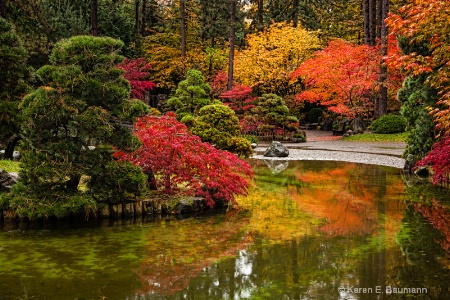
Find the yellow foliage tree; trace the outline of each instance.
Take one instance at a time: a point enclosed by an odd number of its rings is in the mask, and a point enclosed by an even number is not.
[[[152,80],[159,88],[169,90],[175,89],[180,81],[184,79],[187,70],[194,69],[205,71],[207,68],[207,53],[201,48],[201,43],[193,38],[188,40],[186,58],[182,59],[180,47],[181,43],[181,38],[179,34],[173,33],[157,33],[157,34],[146,37],[143,43],[143,48],[145,51],[147,60],[152,67],[151,74]]]
[[[235,64],[235,79],[240,83],[247,86],[253,86],[259,94],[268,93],[275,93],[282,96],[295,93],[298,86],[294,83],[289,81],[289,75],[304,61],[310,57],[313,52],[321,47],[319,40],[316,33],[308,31],[300,27],[295,28],[284,22],[280,23],[275,23],[263,31],[248,36],[247,41],[248,47],[245,49],[236,53]]]

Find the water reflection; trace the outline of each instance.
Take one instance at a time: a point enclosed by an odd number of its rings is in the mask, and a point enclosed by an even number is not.
[[[283,171],[274,174],[264,161],[254,161],[254,167],[257,175],[249,197],[238,198],[241,210],[230,211],[226,214],[179,220],[173,218],[130,226],[126,226],[57,231],[0,232],[0,299],[143,299],[380,299],[450,299],[449,271],[450,267],[450,216],[448,192],[425,185],[406,187],[398,169],[350,163],[320,162],[291,162]],[[423,288],[420,293],[386,293],[388,288]]]

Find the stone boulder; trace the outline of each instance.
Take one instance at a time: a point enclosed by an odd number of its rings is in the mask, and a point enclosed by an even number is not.
[[[12,186],[17,183],[18,179],[18,174],[14,173],[9,173],[5,171],[2,169],[0,169],[0,192],[9,192]]]
[[[352,130],[354,134],[359,134],[364,132],[366,128],[366,125],[363,119],[361,118],[355,118],[355,119],[351,121],[350,125],[350,129]]]
[[[272,142],[265,152],[264,155],[264,157],[288,157],[289,155],[289,151],[282,143],[278,142]]]

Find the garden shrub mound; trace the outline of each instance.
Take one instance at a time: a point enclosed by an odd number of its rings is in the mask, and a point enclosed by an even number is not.
[[[398,133],[404,132],[406,128],[406,121],[403,116],[397,115],[384,115],[373,122],[370,126],[370,130],[375,133],[387,134]]]

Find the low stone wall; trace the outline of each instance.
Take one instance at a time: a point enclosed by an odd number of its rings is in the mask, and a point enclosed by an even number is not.
[[[203,198],[194,198],[185,201],[183,200],[175,205],[170,205],[165,201],[157,199],[148,199],[122,204],[112,204],[96,211],[97,212],[81,213],[78,215],[73,215],[60,219],[54,218],[30,220],[26,218],[22,218],[17,216],[14,211],[0,211],[0,230],[4,231],[36,229],[46,229],[74,227],[80,226],[115,225],[141,223],[148,220],[160,218],[169,215],[174,215],[181,217],[184,215],[203,213],[210,210]],[[215,209],[219,210],[225,207],[222,205],[216,205]]]

